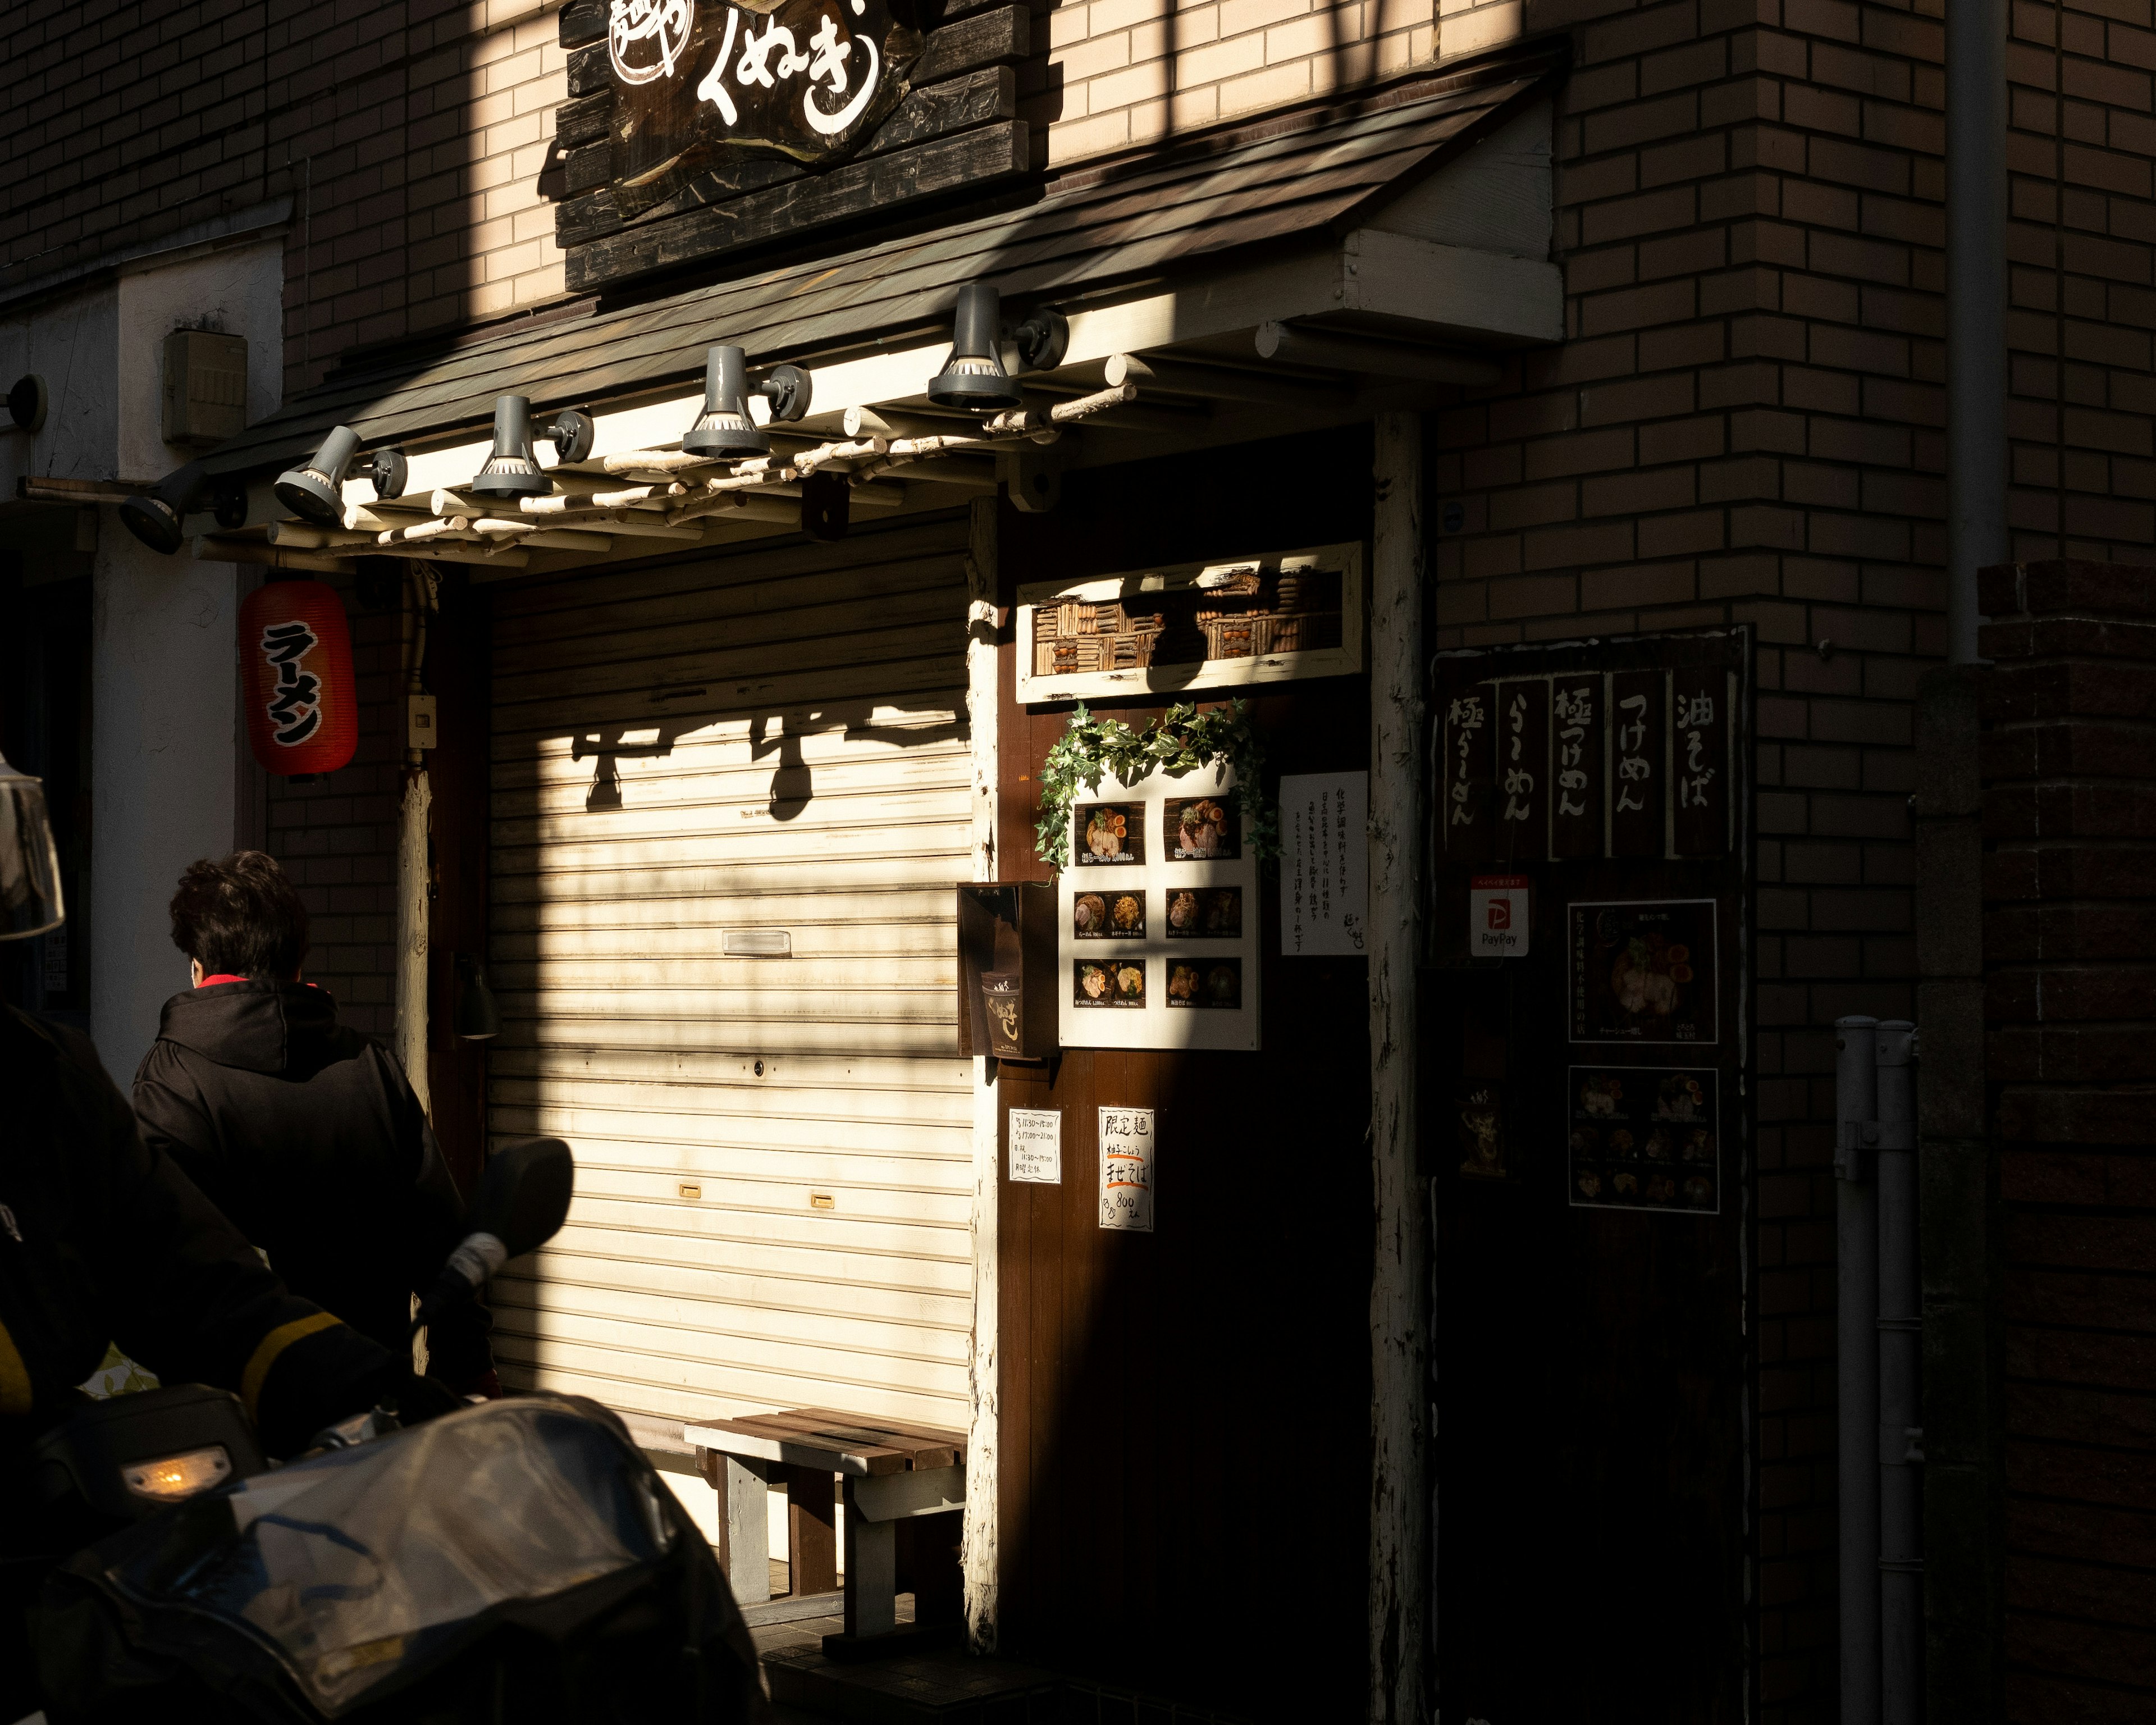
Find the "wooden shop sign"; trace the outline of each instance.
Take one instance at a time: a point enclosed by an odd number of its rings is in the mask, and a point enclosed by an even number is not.
[[[684,177],[730,147],[770,151],[815,168],[844,161],[894,111],[908,91],[907,74],[921,53],[922,34],[886,0],[610,0],[606,44],[615,88],[613,142],[616,205],[624,217],[657,204],[680,186]]]

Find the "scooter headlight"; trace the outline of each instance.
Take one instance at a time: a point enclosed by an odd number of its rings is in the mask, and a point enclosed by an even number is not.
[[[224,1445],[215,1445],[152,1461],[127,1466],[121,1471],[128,1491],[139,1497],[164,1502],[177,1502],[219,1485],[233,1474],[233,1463]]]

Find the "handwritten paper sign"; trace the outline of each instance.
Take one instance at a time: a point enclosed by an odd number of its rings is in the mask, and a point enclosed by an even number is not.
[[[1009,1129],[1009,1178],[1014,1182],[1060,1184],[1060,1142],[1062,1115],[1060,1110],[1030,1110],[1014,1108],[1008,1111]]]
[[[1367,773],[1283,776],[1280,783],[1282,846],[1281,951],[1285,956],[1351,955],[1365,952],[1368,905]]]
[[[1155,1113],[1152,1109],[1102,1107],[1098,1110],[1101,1161],[1100,1226],[1104,1229],[1153,1232],[1153,1197]]]

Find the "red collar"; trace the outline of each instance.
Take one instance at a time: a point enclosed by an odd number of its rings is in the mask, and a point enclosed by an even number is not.
[[[213,975],[206,975],[196,987],[205,988],[221,984],[248,981],[249,978],[237,974],[221,973]]]

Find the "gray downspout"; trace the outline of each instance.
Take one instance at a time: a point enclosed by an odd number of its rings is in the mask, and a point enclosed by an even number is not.
[[[2011,560],[2006,512],[2008,480],[2006,291],[2007,101],[2005,0],[1946,0],[1947,311],[1948,536],[1947,658],[1950,665],[1978,663],[1978,569]]]
[[[1878,1566],[1880,1570],[1881,1725],[1917,1725],[1923,1712],[1924,1632],[1921,1535],[1920,1362],[1922,1341],[1914,1081],[1915,1027],[1907,1021],[1888,1020],[1876,1028],[1877,1354]]]
[[[1837,1424],[1840,1725],[1881,1725],[1879,1414],[1878,1203],[1872,1173],[1878,1083],[1876,1019],[1853,1015],[1836,1020]]]

